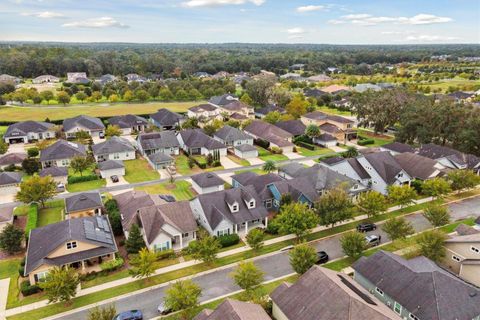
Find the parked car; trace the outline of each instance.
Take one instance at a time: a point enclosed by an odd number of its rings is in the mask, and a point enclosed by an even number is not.
[[[317,254],[317,264],[323,264],[328,262],[329,258],[328,254],[324,251],[318,251]]]
[[[162,315],[166,315],[172,312],[173,311],[165,306],[165,302],[163,300],[159,305],[157,309],[157,312]]]
[[[65,190],[65,186],[64,184],[60,182],[60,183],[57,184],[57,192],[64,192]]]
[[[131,310],[129,311],[121,312],[114,317],[113,320],[143,320],[143,315],[141,311],[139,310]]]
[[[356,229],[360,232],[366,232],[376,230],[377,226],[373,223],[370,223],[366,222],[367,223],[362,223],[357,225]]]
[[[112,177],[111,175],[111,180],[114,184],[115,183],[119,182],[119,179],[117,175],[113,175]]]
[[[379,235],[369,235],[365,237],[366,242],[368,247],[373,247],[378,246],[381,242],[381,236]]]
[[[105,138],[105,134],[103,132],[99,132],[99,137],[100,139],[104,139]]]
[[[159,195],[159,197],[167,202],[175,202],[176,200],[174,196],[170,195],[165,195],[161,194],[163,195]]]

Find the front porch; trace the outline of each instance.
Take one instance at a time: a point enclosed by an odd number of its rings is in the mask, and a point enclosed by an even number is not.
[[[233,233],[237,233],[241,238],[245,237],[248,234],[249,230],[256,228],[264,229],[267,228],[268,224],[268,217],[263,218],[265,219],[261,219],[250,221],[249,221],[239,224],[234,224],[233,227]]]

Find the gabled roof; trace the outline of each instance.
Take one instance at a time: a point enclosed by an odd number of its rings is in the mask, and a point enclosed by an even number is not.
[[[400,165],[395,159],[387,150],[383,152],[379,152],[371,153],[363,155],[365,158],[372,166],[375,170],[387,184],[395,183],[397,174],[401,172],[403,168]]]
[[[126,152],[131,152],[136,151],[129,141],[120,137],[114,136],[105,141],[97,144],[92,145],[92,150],[94,155],[102,155],[115,153]]]
[[[388,252],[380,251],[369,257],[362,257],[352,266],[355,271],[404,307],[420,319],[436,319],[440,320],[461,319],[472,319],[480,315],[480,289],[467,283],[436,265],[434,262],[422,256],[408,260]]]
[[[445,243],[480,243],[480,230],[477,229],[473,227],[465,225],[466,224],[460,224],[455,230],[457,234],[455,235],[450,235],[445,241]]]
[[[253,109],[253,107],[246,104],[240,101],[236,100],[234,100],[229,103],[222,106],[220,106],[224,109],[231,111],[241,111],[245,109]]]
[[[101,171],[108,170],[125,168],[123,161],[119,160],[107,160],[98,163],[98,169]]]
[[[46,148],[40,152],[40,161],[42,162],[52,160],[70,159],[76,156],[86,156],[86,150],[85,146],[79,143],[70,142],[63,140],[59,140]]]
[[[78,194],[67,197],[65,200],[66,213],[69,213],[79,211],[102,207],[103,203],[99,192],[85,192]]]
[[[49,175],[53,177],[67,177],[68,175],[68,169],[67,167],[63,167],[51,166],[53,167],[48,167],[41,170],[39,174],[39,176],[43,177]]]
[[[240,185],[245,186],[253,186],[255,190],[260,196],[263,199],[271,199],[272,197],[270,193],[266,188],[269,184],[280,181],[285,180],[278,175],[273,173],[269,173],[264,175],[260,175],[254,172],[250,171],[245,172],[241,173],[231,176],[231,179],[237,181]]]
[[[160,131],[162,132],[142,133],[138,135],[137,139],[141,146],[143,150],[149,150],[153,149],[166,148],[179,147],[179,143],[176,136],[174,132],[170,131]]]
[[[235,149],[240,150],[238,151],[242,152],[257,151],[257,148],[255,146],[247,144],[241,144],[243,145],[235,146]]]
[[[255,109],[255,113],[265,115],[269,114],[268,113],[276,111],[282,114],[286,112],[284,108],[274,105],[269,105],[267,106],[259,109]]]
[[[303,135],[305,132],[306,127],[301,121],[301,120],[296,119],[298,120],[292,120],[282,121],[275,123],[275,127],[276,126],[290,133],[295,136]]]
[[[460,236],[471,235],[480,233],[480,230],[462,223],[460,225],[459,224],[455,230],[455,231],[457,234],[457,236]],[[454,237],[456,236],[451,236]],[[479,240],[480,242],[480,239]]]
[[[399,165],[413,178],[417,178],[423,180],[431,178],[434,173],[440,171],[434,166],[438,165],[436,161],[426,157],[421,156],[415,153],[405,152],[406,153],[401,153],[394,156]]]
[[[474,93],[469,93],[460,91],[456,91],[458,92],[454,92],[447,95],[455,99],[461,100],[470,98],[474,96]]]
[[[220,185],[224,185],[224,180],[220,178],[217,174],[210,172],[204,172],[206,173],[202,173],[191,176],[191,178],[196,184],[202,188],[206,188]]]
[[[174,158],[169,155],[162,152],[158,152],[148,156],[151,162],[156,163],[164,163],[173,162],[174,160]]]
[[[0,157],[0,166],[5,166],[13,164],[15,165],[20,164],[24,161],[23,160],[27,158],[27,155],[24,153],[9,153]]]
[[[312,97],[317,98],[322,96],[328,94],[328,93],[319,89],[315,88],[307,88],[305,89],[304,90],[304,95],[307,97]]]
[[[323,112],[318,111],[314,111],[301,116],[308,119],[319,120],[324,120],[328,121],[329,120],[334,121],[340,123],[353,123],[355,122],[347,118],[341,116],[328,114]]]
[[[300,201],[303,195],[305,197],[312,203],[319,197],[317,191],[309,178],[305,177],[292,178],[294,179],[286,180],[276,181],[269,184],[268,188],[274,187],[281,195],[290,194],[294,202],[295,201]],[[268,193],[262,193],[262,197],[264,195],[268,195]]]
[[[196,113],[204,112],[205,111],[209,112],[211,111],[215,111],[218,107],[215,106],[211,104],[201,104],[196,106],[195,106],[188,109],[190,111]]]
[[[362,288],[348,276],[342,273],[338,273],[318,266],[313,266],[293,284],[284,283],[275,289],[270,295],[273,301],[287,318],[293,320],[383,320],[392,320],[401,319],[388,308]]]
[[[41,133],[50,130],[52,130],[54,125],[50,123],[45,122],[33,121],[24,121],[18,122],[13,124],[8,127],[4,135],[4,138],[8,138],[12,137],[13,138],[17,136],[25,136],[28,132],[37,133]]]
[[[187,129],[189,130],[184,130],[177,133],[181,136],[184,143],[188,148],[199,148],[203,147],[209,150],[222,149],[227,147],[220,142],[212,138],[207,135],[200,129]]]
[[[332,94],[335,94],[339,92],[346,91],[351,91],[351,88],[347,86],[339,85],[329,85],[331,86],[323,87],[322,86],[322,91]]]
[[[143,125],[148,125],[148,121],[144,118],[136,115],[130,114],[125,115],[115,116],[109,119],[108,120],[109,124],[114,125],[116,125],[121,128],[130,128],[134,126]]]
[[[425,157],[436,160],[442,158],[446,158],[460,165],[467,165],[468,168],[472,169],[480,164],[480,158],[474,155],[466,154],[449,147],[437,145],[432,143],[427,144],[423,144],[418,150],[418,154]]]
[[[51,224],[31,230],[28,244],[25,267],[25,276],[40,266],[44,264],[54,266],[60,266],[65,264],[72,263],[87,259],[117,252],[117,248],[109,221],[107,216],[97,216],[93,217],[85,217],[73,219],[69,219],[59,222]],[[86,243],[95,246],[96,248],[77,252],[52,258],[47,258],[51,253],[59,247],[64,245],[68,241],[77,241]]]
[[[150,118],[154,120],[157,123],[163,126],[175,126],[181,121],[185,118],[179,114],[176,113],[164,108],[161,108],[163,109],[159,109],[156,113],[150,115]]]
[[[91,130],[97,131],[105,129],[105,127],[103,123],[100,119],[85,115],[80,115],[75,117],[66,119],[63,122],[63,130],[65,131],[69,131],[73,129],[78,126]]]
[[[231,94],[223,94],[225,95],[211,97],[209,101],[209,103],[217,106],[223,106],[235,100],[237,100],[239,99],[235,96]]]
[[[9,222],[11,222],[13,215],[14,208],[17,207],[14,205],[8,205],[10,206],[0,207],[0,223]]]
[[[214,134],[214,136],[219,138],[224,141],[232,141],[245,140],[252,139],[254,138],[239,129],[232,127],[228,125],[225,125]]]
[[[5,185],[13,184],[17,184],[21,182],[22,176],[20,173],[16,172],[0,172],[0,186]]]
[[[244,128],[244,131],[260,138],[267,141],[277,145],[281,147],[286,146],[292,146],[293,144],[287,140],[293,136],[292,134],[284,130],[269,123],[264,122],[259,120],[255,120],[250,124]]]
[[[259,305],[248,302],[243,302],[228,298],[224,301],[213,311],[208,309],[203,310],[200,314],[196,316],[193,320],[271,320],[271,319],[263,308]]]
[[[393,143],[386,144],[381,146],[381,148],[390,150],[398,153],[402,153],[407,152],[414,153],[415,151],[415,149],[411,146],[410,145],[398,142],[391,142]]]

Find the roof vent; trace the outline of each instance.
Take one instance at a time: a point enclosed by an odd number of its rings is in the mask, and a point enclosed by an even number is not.
[[[206,177],[208,178],[212,178],[214,176],[210,173],[207,173]]]
[[[83,200],[81,201],[86,200],[87,200],[87,197],[85,195],[81,195],[79,198],[79,200]]]
[[[471,292],[470,291],[469,296],[473,298],[473,297],[477,296],[477,292]]]

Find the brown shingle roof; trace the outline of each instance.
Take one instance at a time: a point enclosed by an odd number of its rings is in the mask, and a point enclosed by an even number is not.
[[[261,306],[253,303],[239,301],[228,298],[223,302],[213,311],[208,309],[202,312],[193,319],[195,320],[272,320]]]

